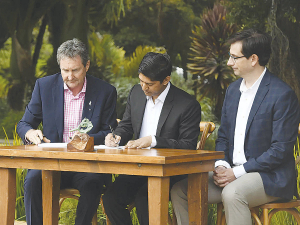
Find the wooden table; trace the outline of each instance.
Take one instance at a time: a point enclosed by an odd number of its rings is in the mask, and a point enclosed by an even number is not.
[[[224,158],[223,153],[219,152],[197,150],[155,149],[143,149],[139,150],[135,149],[120,150],[108,149],[88,153],[78,152],[69,152],[64,148],[43,148],[32,145],[8,146],[0,147],[0,225],[14,225],[14,218],[16,191],[16,168],[23,168],[43,170],[42,174],[43,184],[43,211],[44,225],[57,225],[59,209],[58,204],[60,180],[60,171],[72,171],[96,173],[107,173],[148,176],[149,219],[149,225],[166,225],[168,220],[169,182],[171,176],[184,174],[188,174],[188,181],[189,185],[188,190],[190,224],[197,225],[203,225],[207,224],[207,216],[208,212],[207,201],[207,187],[208,171],[214,170],[214,163],[215,159]]]

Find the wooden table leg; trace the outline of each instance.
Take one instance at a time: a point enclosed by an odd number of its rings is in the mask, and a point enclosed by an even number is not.
[[[203,225],[207,224],[208,208],[208,174],[206,171],[205,173],[195,174],[189,174],[188,177],[188,202],[189,220],[189,224],[192,225]]]
[[[166,225],[168,222],[168,212],[169,192],[170,178],[168,177],[148,177],[148,194],[149,216],[149,225]]]
[[[57,225],[58,223],[59,205],[60,183],[60,171],[42,171],[42,179],[43,209],[43,224],[46,225]]]
[[[3,225],[13,225],[14,223],[15,208],[16,200],[16,169],[14,169],[0,168],[0,198],[0,224]]]

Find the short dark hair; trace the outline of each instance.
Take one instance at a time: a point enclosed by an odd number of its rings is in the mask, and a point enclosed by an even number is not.
[[[241,41],[242,43],[242,54],[247,58],[254,54],[258,55],[259,61],[259,65],[264,66],[268,63],[271,53],[271,36],[268,34],[255,29],[248,29],[237,33],[231,37],[228,41],[229,44],[233,44],[233,43]]]
[[[141,73],[147,77],[152,81],[159,81],[162,83],[164,79],[168,76],[170,76],[172,71],[172,64],[169,55],[165,53],[165,54],[150,52],[148,52],[143,58],[139,66],[139,67],[138,73],[140,74]]]
[[[82,63],[85,67],[89,59],[89,56],[88,51],[86,46],[83,42],[76,38],[72,38],[74,39],[66,41],[65,42],[61,44],[57,51],[57,61],[59,66],[60,64],[61,59],[66,58],[74,58],[79,55],[81,57]]]

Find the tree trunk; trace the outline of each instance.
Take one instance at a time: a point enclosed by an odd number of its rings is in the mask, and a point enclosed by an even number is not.
[[[300,101],[300,50],[299,52],[300,46],[299,38],[300,36],[300,24],[291,22],[285,15],[285,11],[281,7],[283,3],[282,0],[272,0],[272,5],[270,14],[269,19],[269,24],[271,28],[272,44],[272,55],[269,64],[269,68],[272,72],[283,80],[290,85],[292,89],[296,92],[298,98]]]
[[[88,43],[88,31],[89,27],[88,22],[88,12],[89,6],[87,0],[67,0],[58,2],[51,10],[49,14],[50,22],[50,30],[52,38],[51,40],[53,47],[53,54],[51,58],[48,62],[48,68],[47,73],[50,75],[59,72],[59,68],[57,64],[56,55],[58,47],[64,42],[71,39],[76,38],[82,41],[87,45]]]

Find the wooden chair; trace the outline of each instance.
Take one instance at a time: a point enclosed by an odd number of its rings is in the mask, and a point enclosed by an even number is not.
[[[59,209],[60,208],[65,199],[70,198],[74,199],[79,200],[79,196],[80,194],[78,190],[77,189],[73,189],[69,188],[68,189],[64,189],[60,190]],[[97,225],[97,211],[93,217],[92,221],[92,225]]]
[[[298,192],[297,193],[296,199],[286,202],[277,202],[264,204],[255,208],[256,209],[252,209],[252,215],[254,214],[258,215],[258,212],[257,214],[259,207],[262,211],[262,214],[260,218],[264,225],[269,225],[271,221],[272,216],[276,213],[280,211],[284,211],[288,212],[293,215],[297,222],[297,224],[300,224],[300,214],[298,210],[296,209],[300,207],[300,198]],[[298,171],[297,167],[299,167],[300,166],[299,161],[300,163],[300,157],[299,155],[296,159],[295,163],[296,169]],[[299,134],[300,129],[300,125],[299,127],[298,134]]]
[[[226,220],[225,215],[223,211],[223,205],[222,203],[218,203],[217,206],[217,220],[216,225],[224,225],[226,224]],[[258,217],[259,209],[260,208],[252,208],[251,210],[250,208],[251,214],[251,215],[256,225],[262,225],[260,218]]]
[[[280,211],[284,211],[288,212],[293,215],[297,222],[297,224],[300,224],[300,214],[298,210],[296,209],[300,207],[300,198],[298,192],[297,193],[296,199],[286,202],[277,202],[264,204],[250,209],[252,217],[257,225],[269,225],[272,217],[274,214]],[[223,212],[223,207],[222,203],[218,203],[217,208],[217,225],[225,225],[225,216]],[[299,161],[300,163],[300,156],[298,156],[295,161],[296,170],[298,171],[297,167],[299,167],[300,166]],[[260,218],[259,217],[259,209],[263,210],[262,211]],[[298,132],[298,137],[300,134],[300,123],[299,125]]]
[[[215,124],[212,122],[200,122],[200,132],[202,132],[201,137],[197,145],[197,150],[201,150],[204,149],[204,146],[208,137],[210,136],[215,129]]]
[[[76,189],[69,188],[65,189],[61,189],[60,191],[59,208],[60,208],[62,204],[65,199],[70,198],[74,199],[79,200],[80,192]],[[93,217],[92,221],[92,225],[97,225],[97,211]],[[106,181],[105,183],[109,186],[112,182],[112,177],[106,177]],[[106,216],[103,205],[102,196],[101,196],[99,204],[102,206],[103,215],[104,213]],[[111,225],[111,224],[107,216],[106,215],[107,225]],[[108,187],[105,187],[104,190],[105,191]]]

